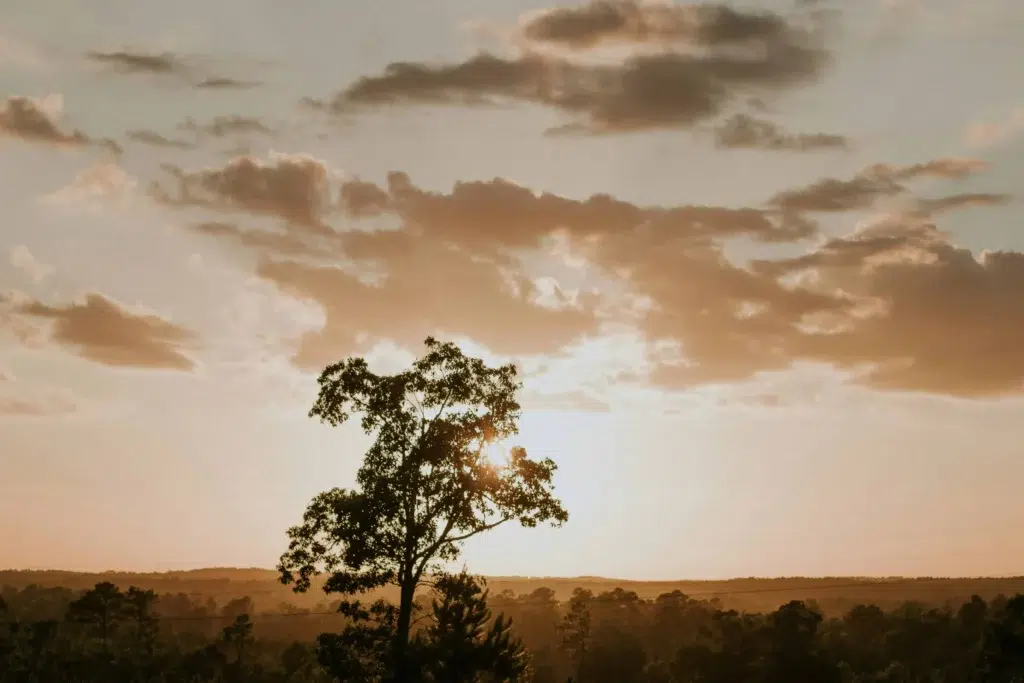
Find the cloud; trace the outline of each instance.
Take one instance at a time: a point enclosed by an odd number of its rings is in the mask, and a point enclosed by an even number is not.
[[[611,408],[607,402],[585,391],[573,391],[562,393],[547,393],[526,391],[521,398],[520,402],[525,410],[589,412],[603,413],[610,412]]]
[[[152,146],[158,147],[182,149],[192,149],[197,146],[195,143],[175,138],[166,137],[154,131],[148,130],[133,130],[126,133],[126,137],[133,141]]]
[[[389,64],[381,75],[361,77],[325,106],[339,113],[365,108],[415,104],[475,105],[505,101],[527,102],[557,109],[571,117],[557,132],[609,133],[687,127],[719,114],[739,93],[769,95],[818,81],[829,60],[820,32],[769,14],[747,14],[721,8],[695,11],[695,30],[681,30],[678,37],[694,49],[629,55],[623,62],[597,64],[576,61],[527,49],[519,56],[505,57],[482,53],[461,62],[445,64],[402,62]],[[575,44],[597,34],[610,35],[607,29],[594,29],[593,23],[579,29],[577,20],[594,9],[604,13],[611,5],[596,3],[583,9],[558,10],[526,21],[526,32],[536,36],[560,37]],[[631,29],[614,34],[635,43],[643,34]]]
[[[681,44],[707,47],[755,43],[776,44],[792,41],[795,29],[784,17],[770,12],[755,12],[738,10],[721,4],[678,5],[661,2],[642,2],[634,0],[593,0],[585,5],[559,7],[528,14],[520,20],[522,37],[529,41],[572,49],[587,49],[606,44],[622,43],[629,44]]]
[[[679,387],[744,380],[761,371],[785,368],[793,361],[787,354],[787,344],[809,317],[826,314],[843,314],[850,304],[839,292],[817,291],[785,285],[773,276],[731,263],[718,248],[698,251],[664,250],[635,265],[629,280],[633,290],[651,300],[651,308],[641,320],[641,330],[652,345],[667,350],[656,362],[651,378],[656,385]]]
[[[202,90],[233,90],[257,87],[260,82],[241,80],[231,77],[207,74],[202,76],[201,60],[186,57],[168,52],[154,53],[130,50],[105,51],[90,51],[85,55],[88,60],[125,75],[148,74],[163,77],[178,78],[184,81],[192,80],[192,87]]]
[[[23,272],[36,283],[40,283],[51,274],[54,270],[52,266],[39,262],[31,252],[26,245],[18,245],[11,249],[9,255],[9,262],[15,268]]]
[[[627,236],[634,240],[659,242],[684,240],[696,244],[724,238],[746,236],[766,242],[789,241],[806,237],[814,233],[813,225],[776,211],[749,208],[691,205],[645,207],[617,199],[607,194],[596,194],[584,199],[573,199],[549,193],[539,193],[505,179],[457,182],[449,193],[430,192],[417,187],[405,173],[391,172],[384,188],[359,180],[346,181],[340,193],[342,208],[352,217],[389,213],[399,217],[405,225],[422,231],[434,239],[442,239],[485,252],[498,248],[509,249],[527,249],[540,247],[544,240],[562,233],[580,246],[589,240]]]
[[[249,89],[258,87],[262,84],[257,81],[253,81],[241,80],[229,77],[208,77],[195,84],[195,89],[227,90]]]
[[[986,252],[978,256],[953,244],[929,227],[895,223],[876,226],[873,231],[830,242],[790,266],[794,269],[814,269],[824,286],[840,286],[855,297],[873,304],[862,317],[843,321],[843,325],[829,334],[806,335],[793,340],[790,351],[794,356],[859,372],[859,381],[872,388],[974,397],[998,396],[1024,391],[1024,253],[1009,251]]]
[[[218,222],[201,230],[266,250],[275,245],[290,253],[301,253],[303,244],[311,247],[310,254],[339,248],[338,235],[326,222],[338,211],[355,220],[385,215],[397,217],[405,229],[491,256],[498,250],[536,249],[555,234],[565,234],[580,246],[589,240],[627,235],[657,243],[668,239],[701,243],[724,238],[746,236],[766,242],[785,242],[813,235],[816,226],[798,216],[773,209],[739,208],[693,205],[643,207],[601,193],[582,200],[537,192],[504,179],[456,183],[449,193],[421,190],[404,172],[391,172],[384,187],[356,178],[343,181],[322,162],[307,156],[275,156],[265,161],[249,156],[236,158],[223,167],[190,172],[171,169],[177,180],[176,194],[159,185],[155,193],[168,204],[243,211],[251,214],[276,217],[303,228],[314,228],[328,244],[314,245],[305,233],[256,231]]]
[[[1011,111],[1002,121],[986,122],[977,122],[970,125],[965,136],[967,144],[976,148],[983,148],[995,146],[1008,142],[1024,132],[1024,106]]]
[[[254,251],[262,256],[258,275],[292,297],[319,305],[326,315],[323,330],[304,336],[295,359],[303,368],[329,362],[346,350],[361,350],[383,339],[401,345],[419,345],[426,334],[460,335],[509,353],[539,353],[557,348],[597,328],[596,300],[536,281],[525,275],[514,249],[525,244],[513,232],[533,231],[533,241],[539,244],[543,236],[539,230],[556,228],[552,221],[533,226],[530,216],[542,216],[538,201],[552,202],[569,217],[583,205],[551,196],[544,199],[523,188],[498,182],[493,193],[485,183],[481,192],[458,190],[451,196],[429,194],[412,185],[404,174],[393,174],[387,191],[360,180],[328,182],[331,175],[323,165],[306,157],[271,160],[235,159],[222,168],[186,174],[178,197],[171,204],[235,209],[286,220],[279,230],[263,230],[214,221],[192,226],[199,233]],[[403,229],[334,231],[323,219],[332,211],[367,216],[372,205],[399,218]],[[457,220],[473,221],[475,216],[491,223],[496,242],[471,239],[481,228]],[[748,229],[774,231],[774,223],[764,216],[736,216]],[[507,205],[508,194],[518,195],[519,207]],[[597,217],[599,207],[581,209]],[[633,220],[643,220],[642,210]]]
[[[978,256],[954,245],[927,220],[898,214],[864,225],[849,236],[827,240],[813,250],[796,258],[758,262],[754,268],[777,277],[801,277],[809,288],[824,291],[841,290],[860,306],[851,307],[850,314],[820,321],[815,329],[794,336],[783,345],[790,359],[817,362],[854,374],[857,382],[878,389],[970,397],[985,397],[1020,393],[1024,388],[1024,254],[1015,251],[986,252]]]
[[[295,360],[300,367],[315,368],[334,361],[349,352],[365,351],[381,339],[412,349],[428,334],[465,337],[503,355],[538,354],[553,351],[598,329],[593,300],[586,298],[575,303],[563,293],[560,307],[540,303],[541,290],[528,278],[502,265],[434,240],[397,231],[368,236],[358,245],[351,246],[349,255],[360,263],[377,265],[371,278],[345,269],[277,259],[264,260],[258,274],[290,296],[319,304],[325,313],[325,327],[302,338]]]
[[[156,147],[180,149],[196,149],[206,137],[222,138],[253,133],[267,135],[273,134],[273,130],[260,120],[254,117],[232,115],[228,116],[218,116],[207,122],[201,123],[190,117],[177,126],[178,130],[191,135],[191,140],[167,136],[152,130],[133,130],[126,133],[126,137],[133,141]]]
[[[28,386],[16,380],[13,375],[0,369],[0,418],[22,418],[59,417],[71,415],[79,411],[80,407],[79,402],[72,392],[65,390],[57,390],[36,385]]]
[[[883,174],[888,174],[896,180],[903,181],[910,180],[924,176],[951,179],[960,179],[988,168],[988,163],[976,159],[947,157],[901,167],[884,164],[878,164],[868,169]]]
[[[845,149],[849,147],[849,141],[842,135],[822,133],[790,133],[773,123],[742,114],[737,114],[728,119],[714,130],[716,147],[723,149],[757,149],[779,151],[815,151],[833,149]]]
[[[964,208],[1003,205],[1009,203],[1012,199],[1011,195],[999,193],[961,193],[942,197],[917,199],[917,210],[925,215],[931,216],[953,210]]]
[[[220,138],[236,134],[253,133],[268,134],[273,133],[271,129],[257,118],[237,115],[218,116],[207,123],[201,124],[190,118],[183,123],[179,125],[179,129],[201,135],[207,135]]]
[[[879,199],[900,195],[908,190],[902,183],[927,176],[950,179],[958,179],[986,168],[985,162],[970,159],[945,158],[906,166],[894,166],[886,164],[875,164],[864,169],[851,179],[843,180],[828,178],[804,187],[780,192],[768,203],[782,210],[797,212],[843,212],[871,208]]]
[[[32,142],[51,144],[57,146],[79,146],[89,143],[89,138],[81,131],[64,132],[59,128],[57,122],[62,104],[60,96],[53,96],[41,100],[22,96],[10,96],[0,111],[0,134]]]
[[[975,193],[915,201],[909,210],[879,217],[845,237],[828,239],[807,253],[794,257],[754,261],[743,268],[728,261],[717,250],[683,253],[665,250],[634,266],[630,279],[632,290],[649,298],[650,308],[640,325],[652,348],[654,366],[650,379],[657,385],[674,388],[745,381],[765,373],[807,362],[829,366],[872,388],[967,397],[1000,395],[1024,391],[1024,318],[1024,253],[996,252],[976,256],[969,250],[956,247],[933,225],[932,216],[951,209],[990,205],[1008,201],[1004,195]],[[941,159],[903,167],[876,164],[865,177],[895,182],[927,176],[958,178],[982,168],[979,162]],[[868,200],[813,204],[813,208],[869,205]]]
[[[191,229],[198,233],[269,255],[319,257],[325,259],[338,258],[337,246],[319,244],[300,234],[288,230],[273,231],[241,228],[235,224],[215,221],[209,221],[192,225]]]
[[[36,300],[12,302],[8,297],[8,305],[12,305],[18,315],[47,323],[48,339],[86,359],[109,366],[189,371],[195,369],[194,361],[185,353],[194,346],[195,338],[193,332],[153,314],[132,312],[116,302],[100,294],[90,293],[81,301],[62,306],[51,306]]]
[[[92,51],[86,54],[89,60],[108,66],[121,73],[142,73],[165,74],[188,72],[189,68],[183,61],[170,53],[153,54],[149,53],[119,50],[107,52]]]
[[[70,184],[43,197],[44,201],[55,206],[89,210],[95,212],[101,212],[107,207],[122,207],[126,205],[137,185],[137,180],[123,169],[115,159],[105,159],[97,162],[78,173]]]
[[[392,172],[384,187],[356,178],[339,181],[340,188],[293,181],[281,174],[259,174],[257,202],[248,190],[216,191],[215,195],[235,197],[232,205],[252,213],[293,219],[274,231],[211,221],[192,228],[208,236],[256,252],[263,259],[258,274],[295,298],[317,303],[325,311],[325,328],[303,338],[297,357],[303,368],[329,361],[343,350],[356,351],[381,340],[414,347],[426,333],[458,335],[508,354],[546,353],[565,347],[597,329],[603,316],[598,305],[617,305],[611,293],[599,298],[576,285],[564,290],[557,280],[530,275],[523,259],[540,255],[596,272],[597,276],[627,282],[640,297],[670,294],[690,277],[689,307],[708,296],[705,292],[727,285],[748,298],[790,305],[802,298],[807,306],[833,304],[824,297],[805,293],[788,295],[770,280],[735,267],[717,251],[718,241],[745,236],[765,242],[789,242],[815,235],[816,225],[797,216],[770,210],[708,206],[643,207],[604,194],[578,200],[532,190],[503,179],[457,183],[449,192],[431,192],[416,186],[405,173]],[[325,220],[329,211],[339,211],[352,220],[386,217],[398,222],[387,229],[335,231]],[[238,175],[238,160],[219,170],[205,172],[216,178]],[[185,190],[186,205],[207,205]],[[209,187],[249,187],[219,180]],[[263,169],[265,163],[249,159],[244,166]],[[679,255],[674,263],[663,262],[668,253]],[[648,315],[653,322],[663,313],[661,308]],[[770,288],[768,294],[754,292],[760,284]]]
[[[201,207],[225,211],[241,211],[279,218],[309,229],[325,230],[324,217],[331,209],[335,201],[330,181],[332,173],[324,163],[308,155],[276,155],[265,162],[250,156],[238,156],[222,167],[187,172],[177,167],[167,167],[175,179],[175,193],[163,185],[155,184],[152,191],[157,199],[171,205]]]
[[[1024,257],[1012,251],[977,257],[952,245],[934,226],[933,219],[948,210],[1007,202],[1006,196],[978,192],[914,199],[906,184],[921,178],[957,179],[985,168],[979,161],[946,158],[908,165],[874,164],[848,181],[824,181],[780,195],[765,208],[700,206],[641,206],[602,194],[579,199],[538,192],[504,179],[461,182],[444,191],[423,190],[404,173],[391,172],[384,184],[333,174],[317,161],[316,183],[267,170],[282,161],[234,160],[221,169],[207,169],[206,193],[218,200],[181,203],[232,207],[248,213],[285,219],[276,229],[209,221],[192,229],[259,257],[256,275],[287,296],[321,309],[324,323],[298,339],[294,360],[300,368],[313,369],[351,353],[364,353],[381,342],[414,349],[427,333],[463,339],[509,357],[551,354],[623,325],[640,333],[648,349],[652,384],[665,389],[740,382],[805,363],[829,366],[872,387],[964,396],[1017,391],[1024,377],[1023,340]],[[724,243],[738,236],[765,242],[794,243],[819,234],[800,212],[869,206],[890,194],[906,200],[904,208],[859,227],[853,234],[823,241],[800,255],[743,263],[728,258]],[[333,228],[329,218],[345,217],[345,229]],[[225,181],[239,174],[249,182]]]
[[[340,202],[348,214],[354,218],[361,218],[379,215],[392,210],[393,206],[391,196],[388,191],[382,189],[373,183],[361,181],[357,179],[343,183],[340,193]],[[392,176],[397,181],[401,180],[399,176]]]
[[[80,408],[79,403],[70,392],[50,391],[27,391],[15,392],[0,388],[0,417],[15,417],[24,418],[61,417],[71,415],[78,412]]]

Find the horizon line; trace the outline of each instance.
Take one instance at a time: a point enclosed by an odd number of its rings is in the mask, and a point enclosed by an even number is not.
[[[1024,579],[1024,574],[990,575],[877,575],[858,574],[844,575],[839,574],[814,576],[810,575],[795,575],[734,576],[721,578],[627,578],[591,575],[566,576],[562,575],[501,575],[473,574],[486,580],[559,581],[592,581],[634,583],[724,583],[742,581],[767,581],[800,580],[825,581],[835,580],[875,582],[904,581],[1005,580]],[[106,575],[128,575],[153,576],[222,571],[278,573],[276,569],[252,566],[203,566],[181,569],[140,570],[134,569],[115,569],[95,570],[29,567],[25,568],[0,568],[0,574],[15,573],[57,573],[101,576]]]

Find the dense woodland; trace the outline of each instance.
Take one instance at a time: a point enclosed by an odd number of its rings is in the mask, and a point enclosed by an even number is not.
[[[374,438],[350,489],[334,488],[317,495],[288,535],[289,542],[276,570],[278,585],[261,596],[234,593],[214,571],[190,577],[220,586],[220,595],[188,592],[186,580],[148,575],[135,582],[111,574],[86,586],[60,582],[67,574],[7,573],[0,610],[0,683],[271,683],[331,681],[374,683],[959,683],[1012,683],[1024,681],[1024,597],[1017,581],[977,581],[978,593],[963,595],[964,583],[936,581],[820,581],[736,582],[718,591],[672,589],[643,594],[627,586],[568,585],[518,590],[450,569],[468,539],[504,524],[560,526],[570,518],[552,488],[556,464],[514,447],[500,455],[492,448],[515,436],[519,410],[515,365],[488,367],[482,360],[466,357],[456,345],[426,339],[427,353],[406,371],[390,375],[373,374],[365,360],[355,357],[327,367],[319,377],[320,393],[310,414],[335,427],[358,415],[362,429]],[[818,592],[846,592],[847,605],[832,598],[827,612],[813,597]],[[267,576],[253,570],[241,576],[243,586]],[[281,601],[284,586],[308,602]],[[991,593],[999,582],[1017,598]],[[747,599],[744,607],[724,603],[723,598]],[[862,600],[865,588],[881,599]]]
[[[487,600],[490,614],[477,609],[455,629],[461,639],[485,643],[498,613],[512,622],[507,652],[512,651],[515,671],[503,680],[591,683],[717,683],[794,681],[819,682],[999,682],[1024,681],[1024,596],[931,601],[909,600],[889,609],[866,603],[826,617],[814,601],[786,601],[770,612],[728,610],[719,598],[696,599],[676,590],[648,599],[622,587],[597,593],[578,587],[568,600],[559,601],[551,588],[538,587],[527,593],[491,592]],[[102,582],[87,590],[41,585],[4,586],[0,611],[0,683],[40,682],[94,683],[118,681],[285,683],[339,680],[321,660],[331,645],[320,634],[341,632],[349,622],[328,602],[313,609],[283,603],[273,610],[257,610],[250,597],[218,598],[211,593],[156,593],[151,590]],[[444,605],[422,596],[415,632],[438,640],[437,617],[444,621]],[[442,643],[434,658],[458,655],[458,644]],[[454,682],[504,679],[454,674],[442,679]],[[767,581],[756,595],[779,595]],[[912,581],[903,597],[914,593]],[[969,581],[947,582],[966,587]]]

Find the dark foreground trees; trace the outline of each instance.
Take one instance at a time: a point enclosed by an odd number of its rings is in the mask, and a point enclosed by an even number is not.
[[[502,616],[492,618],[482,581],[464,573],[439,576],[433,584],[434,597],[429,613],[422,615],[427,624],[406,645],[407,660],[402,673],[406,680],[428,683],[467,683],[525,681],[529,670],[529,660],[522,642],[512,633],[510,621]],[[322,634],[319,639],[319,658],[323,667],[339,681],[367,683],[394,679],[396,675],[390,653],[397,629],[397,607],[378,600],[367,611],[366,615],[337,634]]]
[[[507,462],[492,462],[487,448],[516,434],[520,408],[515,395],[520,386],[514,365],[488,367],[482,360],[465,356],[455,344],[426,339],[427,353],[408,370],[392,375],[375,375],[363,358],[352,358],[327,367],[319,377],[320,393],[310,415],[336,427],[359,414],[363,431],[375,437],[351,490],[336,488],[315,497],[300,524],[289,530],[291,542],[279,565],[283,583],[293,583],[296,591],[308,591],[314,576],[326,571],[325,592],[352,596],[390,585],[399,587],[399,604],[365,606],[357,600],[345,600],[340,609],[363,629],[346,634],[349,644],[361,638],[365,657],[357,666],[378,667],[380,678],[403,682],[415,680],[415,657],[410,646],[416,590],[427,578],[441,574],[445,562],[457,559],[463,541],[512,520],[528,528],[543,523],[561,524],[569,517],[552,492],[552,477],[557,466],[549,459],[531,460],[522,448],[512,448]],[[328,657],[342,645],[334,636],[321,639]]]
[[[515,678],[532,683],[565,683],[571,676],[579,683],[825,683],[1018,683],[1024,679],[1024,596],[945,604],[909,603],[888,610],[865,604],[828,618],[810,603],[790,602],[769,613],[741,613],[675,592],[648,601],[627,590],[577,595],[571,602],[556,603],[546,588],[522,595],[503,593],[490,599],[495,609],[511,615],[514,621],[488,616],[487,596],[481,584],[464,573],[439,580],[432,600],[417,616],[419,626],[409,643],[414,673],[425,681],[492,683]],[[156,634],[150,649],[139,637],[135,609],[106,610],[106,641],[103,636],[103,610],[134,591],[101,585],[83,593],[60,589],[4,589],[0,617],[0,683],[318,683],[380,680],[380,673],[363,669],[355,677],[321,665],[316,654],[316,632],[327,630],[343,636],[353,624],[325,607],[306,614],[282,607],[268,613],[277,598],[271,598],[253,614],[237,612],[253,603],[206,595],[159,595],[153,602],[149,623]],[[339,658],[359,655],[359,647],[338,647]],[[384,630],[380,651],[387,653],[390,631]],[[332,623],[314,628],[324,618]]]

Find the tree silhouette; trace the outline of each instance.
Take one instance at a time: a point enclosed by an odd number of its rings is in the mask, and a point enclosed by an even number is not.
[[[314,662],[307,647],[302,642],[292,642],[282,653],[280,659],[281,664],[286,680],[292,680],[303,674],[308,678],[311,667]]]
[[[67,615],[69,621],[95,626],[104,649],[109,649],[112,631],[118,621],[124,614],[126,596],[111,582],[100,582],[69,605]]]
[[[226,648],[231,651],[233,655],[232,662],[239,667],[244,665],[247,652],[251,647],[253,640],[253,624],[248,614],[241,614],[236,617],[232,623],[222,629],[221,639]]]
[[[159,623],[158,619],[154,613],[153,606],[157,597],[155,592],[151,590],[143,590],[133,586],[124,594],[123,612],[132,625],[135,639],[141,651],[152,657],[155,649]]]
[[[1006,605],[989,625],[984,637],[977,675],[977,680],[981,683],[1016,683],[1024,679],[1024,595],[1018,595],[1008,601]]]
[[[768,642],[770,652],[765,663],[764,680],[768,683],[784,683],[791,680],[798,680],[808,683],[838,683],[839,670],[830,664],[822,654],[819,642],[819,628],[823,619],[820,614],[810,609],[802,601],[791,601],[777,610],[769,619]]]
[[[346,611],[352,622],[340,633],[323,633],[317,639],[317,658],[320,664],[338,680],[354,683],[373,682],[384,680],[394,672],[394,641],[397,628],[398,608],[383,600],[378,600],[367,607],[352,604]]]
[[[481,581],[463,572],[459,574],[440,577],[435,583],[436,596],[432,608],[432,623],[424,632],[418,642],[419,657],[428,680],[438,683],[474,683],[484,678],[502,683],[521,680],[528,670],[528,660],[522,643],[511,634],[511,622],[502,615],[491,621],[491,612],[487,604],[488,594]]]
[[[486,458],[487,445],[515,435],[520,411],[515,365],[488,367],[481,359],[466,357],[457,345],[426,338],[427,353],[408,370],[392,375],[376,375],[363,358],[352,358],[326,367],[319,377],[320,392],[309,415],[335,427],[360,413],[362,429],[375,438],[358,472],[356,490],[335,488],[316,497],[307,509],[302,524],[289,529],[290,544],[279,565],[282,583],[293,583],[297,592],[308,590],[313,576],[323,571],[330,573],[323,590],[352,596],[390,584],[398,587],[400,595],[391,647],[397,681],[406,679],[407,656],[415,592],[424,579],[458,556],[462,541],[512,520],[528,528],[547,522],[559,525],[569,517],[551,490],[555,465],[550,459],[531,460],[522,448],[512,449],[507,463],[499,465]],[[340,609],[349,615],[359,615],[359,602],[345,600]]]
[[[573,664],[575,683],[581,683],[591,637],[591,616],[589,604],[594,598],[591,591],[579,588],[575,588],[569,602],[569,608],[560,626],[562,649],[568,653]]]

